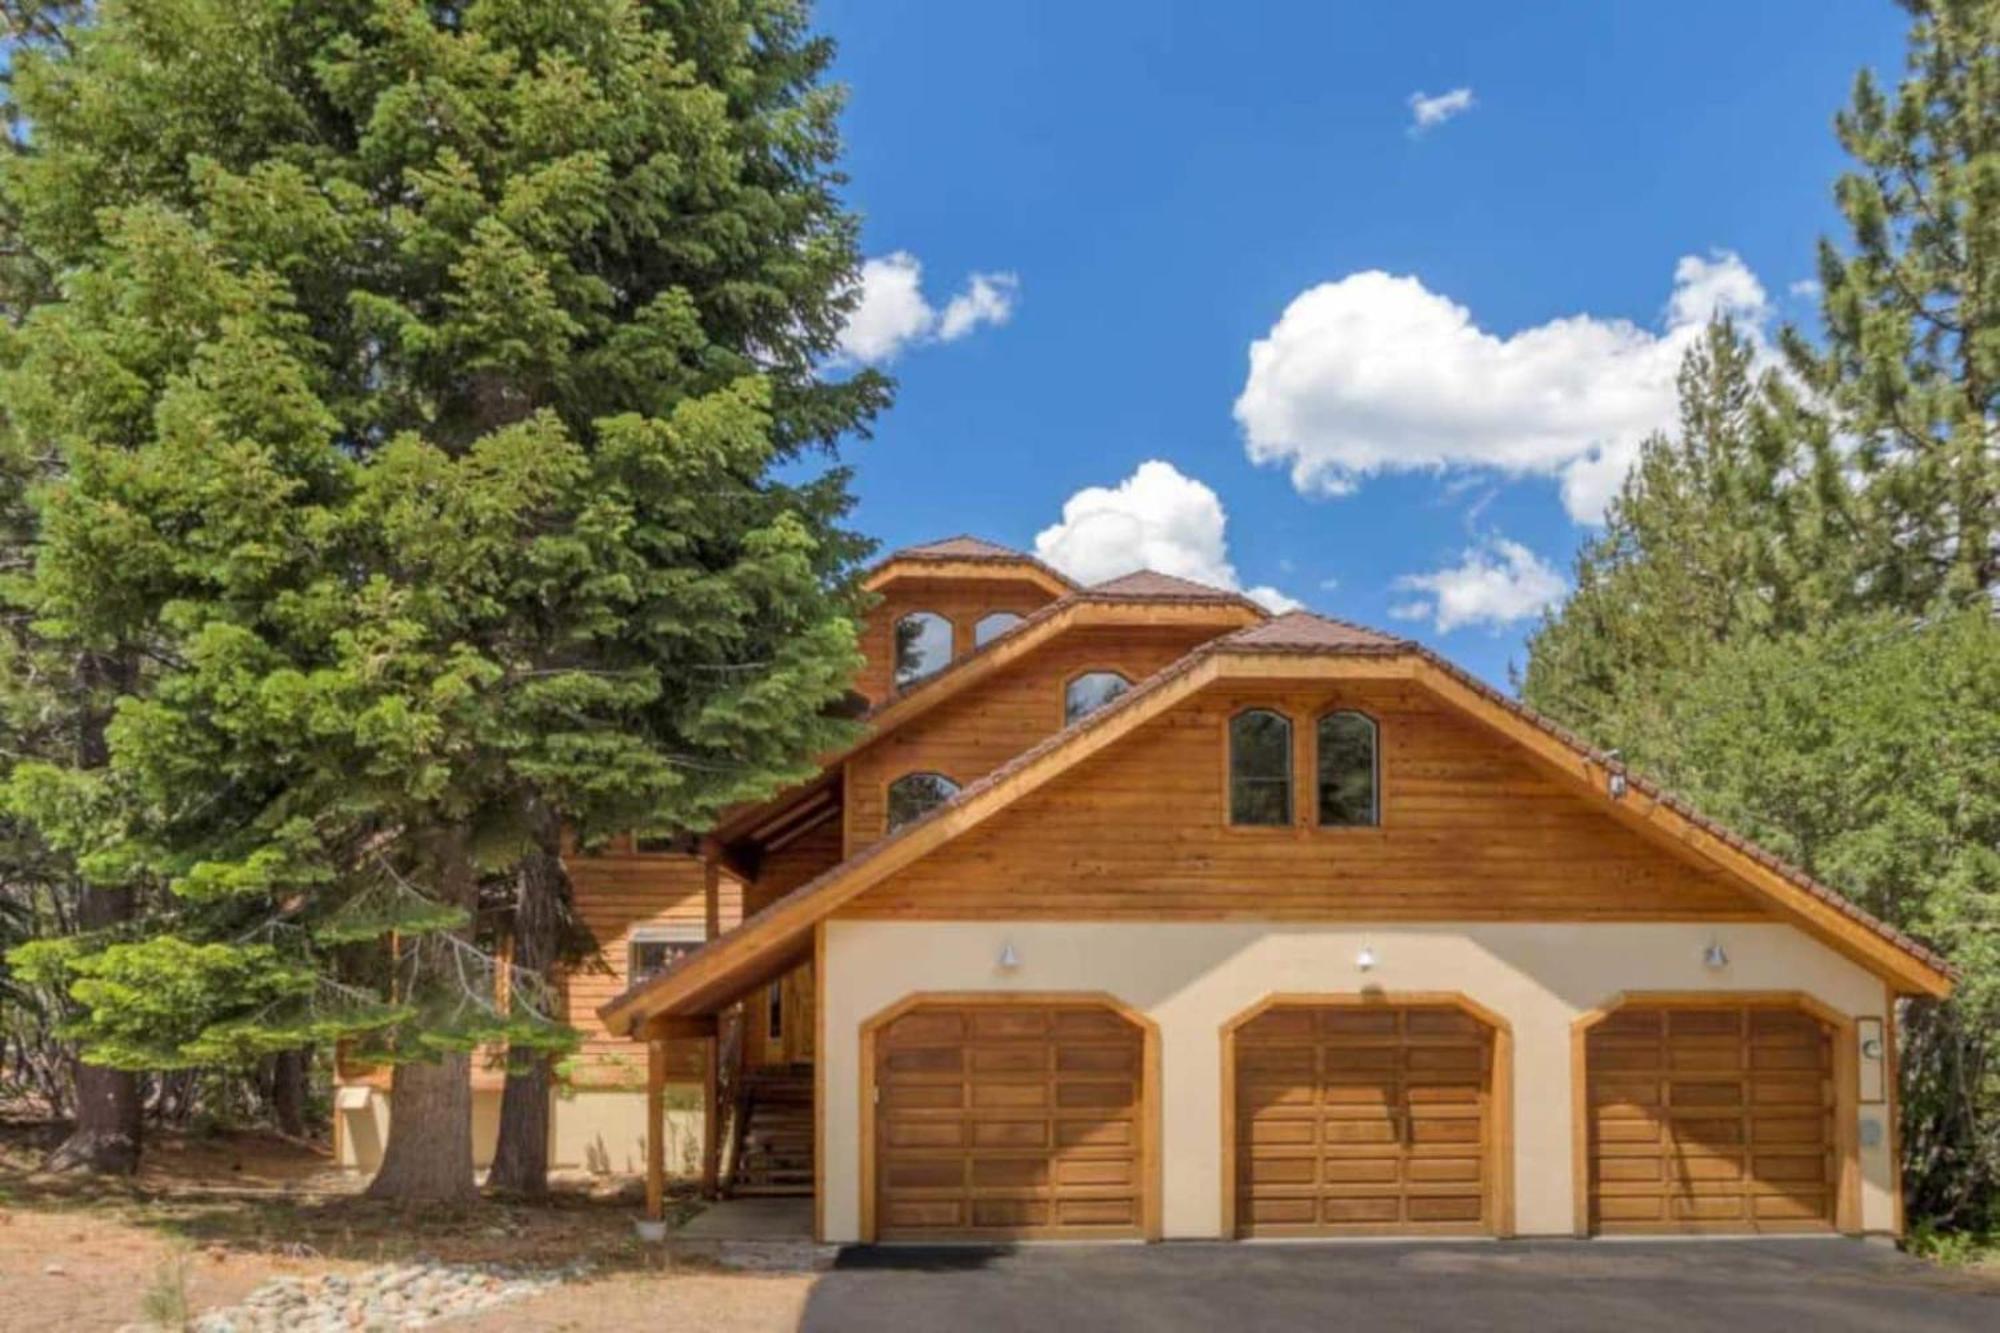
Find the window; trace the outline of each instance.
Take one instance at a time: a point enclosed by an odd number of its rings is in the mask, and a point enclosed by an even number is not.
[[[976,622],[974,630],[974,643],[975,647],[984,645],[1021,622],[1024,617],[1011,611],[997,611],[987,615]]]
[[[1370,826],[1380,823],[1378,787],[1377,728],[1373,720],[1360,712],[1336,711],[1319,719],[1317,733],[1317,818],[1321,827]]]
[[[938,773],[921,772],[904,775],[888,785],[887,827],[890,832],[916,820],[952,798],[959,790],[959,784]]]
[[[1068,684],[1065,696],[1065,725],[1072,723],[1108,704],[1129,690],[1130,682],[1119,673],[1108,671],[1093,671],[1077,677]]]
[[[704,941],[704,927],[697,925],[639,927],[631,934],[629,946],[627,980],[628,985],[635,985],[660,973],[677,961],[700,948]]]
[[[1285,715],[1266,709],[1253,709],[1237,714],[1229,723],[1230,824],[1252,826],[1282,826],[1290,823],[1292,807],[1291,722]]]
[[[953,625],[944,615],[918,610],[902,617],[895,625],[895,684],[899,688],[909,685],[943,668],[950,660],[952,652]]]

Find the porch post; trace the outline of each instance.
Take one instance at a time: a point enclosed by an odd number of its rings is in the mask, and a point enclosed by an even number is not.
[[[646,1174],[645,1215],[650,1220],[660,1220],[663,1216],[665,1165],[664,1136],[664,1094],[666,1067],[666,1045],[662,1038],[653,1035],[647,1039],[646,1134]]]
[[[701,1188],[704,1198],[715,1199],[718,1195],[720,1137],[719,1078],[719,1033],[706,1038],[703,1043],[703,1098]]]
[[[700,845],[704,874],[705,938],[712,941],[721,933],[720,916],[720,845],[714,838],[704,838]]]

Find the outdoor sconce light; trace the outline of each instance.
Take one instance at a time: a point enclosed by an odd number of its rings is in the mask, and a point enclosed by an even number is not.
[[[1608,793],[1613,800],[1622,799],[1628,792],[1628,780],[1622,766],[1622,756],[1619,750],[1606,751],[1605,758],[1609,772],[1607,784]]]
[[[1708,944],[1703,953],[1703,962],[1706,967],[1712,970],[1720,970],[1729,964],[1729,957],[1723,945],[1718,941],[1713,941]]]
[[[997,960],[998,967],[1004,971],[1012,971],[1018,969],[1021,964],[1021,959],[1011,941],[1004,942]]]
[[[1358,969],[1364,972],[1370,971],[1376,966],[1377,958],[1371,946],[1364,946],[1357,955],[1356,962]]]
[[[1610,776],[1608,782],[1608,789],[1610,796],[1614,799],[1621,799],[1626,795],[1628,788],[1627,776],[1621,771],[1614,771]]]

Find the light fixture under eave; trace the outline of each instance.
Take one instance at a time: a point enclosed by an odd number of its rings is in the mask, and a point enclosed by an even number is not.
[[[1724,947],[1718,940],[1708,944],[1703,952],[1703,962],[1706,967],[1713,970],[1718,970],[1728,966],[1730,959]]]
[[[1003,944],[996,963],[1000,969],[1010,971],[1018,969],[1021,964],[1021,958],[1010,940]]]
[[[1358,969],[1364,972],[1370,971],[1376,966],[1377,956],[1371,946],[1364,946],[1357,955],[1356,962]]]

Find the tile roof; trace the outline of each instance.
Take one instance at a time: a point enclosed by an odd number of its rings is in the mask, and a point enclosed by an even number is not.
[[[1142,569],[1116,578],[1089,585],[1085,594],[1103,597],[1157,600],[1248,601],[1242,594],[1210,585],[1149,569]]]
[[[1314,652],[1331,651],[1362,652],[1376,651],[1387,652],[1406,651],[1414,647],[1411,641],[1348,622],[1304,611],[1293,611],[1232,633],[1225,639],[1225,646],[1233,650]]]
[[[1020,560],[1031,559],[1026,554],[987,540],[966,534],[954,536],[903,548],[890,554],[886,559],[911,558],[991,559],[996,558]]]

